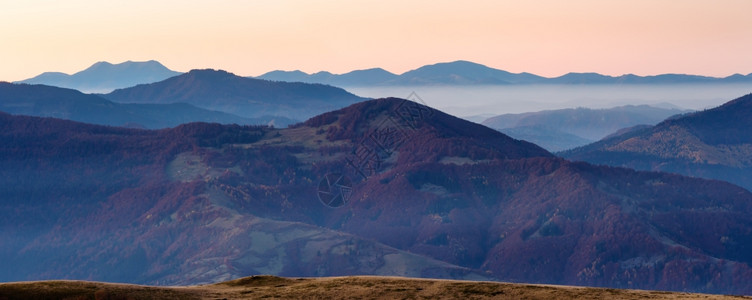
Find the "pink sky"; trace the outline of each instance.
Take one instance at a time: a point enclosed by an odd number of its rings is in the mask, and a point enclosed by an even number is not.
[[[340,73],[379,66],[397,74],[427,64],[457,60],[468,60],[513,72],[529,72],[545,76],[558,76],[568,72],[597,72],[611,75],[677,73],[723,76],[752,73],[752,0],[634,0],[422,1],[292,1],[240,0],[196,1],[118,0],[110,1],[72,0],[66,1],[28,0],[0,2],[0,80],[12,81],[28,78],[45,71],[77,72],[98,61],[122,62],[128,60],[140,61],[154,59],[179,72],[199,68],[225,69],[240,75],[258,75],[276,69],[312,72],[324,70]]]

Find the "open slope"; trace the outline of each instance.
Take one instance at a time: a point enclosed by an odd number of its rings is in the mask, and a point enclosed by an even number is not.
[[[731,101],[719,107],[670,119],[651,127],[635,130],[582,147],[561,153],[563,157],[595,163],[616,166],[623,166],[643,170],[651,170],[672,172],[691,176],[725,180],[752,190],[752,132],[748,129],[752,128],[752,93]]]
[[[386,275],[476,279],[483,278],[519,282],[749,294],[752,277],[752,193],[729,183],[570,162],[556,157],[540,147],[406,100],[393,98],[367,101],[315,117],[292,128],[279,129],[195,123],[158,131],[107,128],[51,119],[0,115],[0,155],[4,167],[0,172],[0,227],[2,269],[0,280],[78,279],[155,284],[189,284],[215,282],[256,274],[292,276]],[[322,180],[337,174],[350,178],[330,187]],[[323,201],[340,192],[346,203]]]

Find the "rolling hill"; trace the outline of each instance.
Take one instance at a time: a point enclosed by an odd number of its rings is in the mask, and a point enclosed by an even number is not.
[[[317,114],[343,107],[366,99],[351,94],[340,88],[319,84],[278,82],[240,77],[228,72],[215,70],[193,70],[187,73],[158,82],[117,90],[102,96],[109,100],[120,103],[143,103],[153,104],[186,103],[202,108],[230,113],[245,117],[278,116],[298,120],[304,120]]]
[[[748,189],[752,189],[752,135],[749,130],[752,125],[752,94],[731,101],[718,107],[669,119],[654,126],[635,130],[579,148],[560,153],[564,157],[575,160],[587,161],[592,163],[627,167],[643,170],[664,171],[692,176],[722,180],[737,184]]]
[[[286,129],[195,123],[157,131],[103,127],[60,120],[0,114],[0,214],[0,265],[0,281],[74,279],[163,285],[213,283],[250,275],[310,276],[379,275],[466,279],[722,293],[752,293],[747,283],[752,279],[752,193],[724,182],[570,162],[555,156],[535,145],[404,99],[389,98],[359,102]]]
[[[142,84],[160,81],[181,74],[180,72],[172,71],[157,61],[151,60],[152,61],[138,62],[128,61],[118,64],[114,64],[107,62],[98,62],[86,69],[71,75],[58,72],[47,72],[31,78],[16,83],[41,84],[74,89],[89,93],[93,92],[102,93],[106,93],[119,88],[123,88]]]

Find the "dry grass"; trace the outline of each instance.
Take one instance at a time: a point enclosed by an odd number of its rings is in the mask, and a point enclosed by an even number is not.
[[[0,299],[752,299],[751,297],[696,294],[649,291],[540,285],[514,284],[505,283],[378,277],[284,278],[272,276],[253,276],[213,285],[182,287],[157,287],[74,281],[56,281],[9,283],[0,284]]]
[[[0,300],[21,299],[97,299],[203,299],[201,291],[189,289],[177,288],[168,288],[132,285],[77,281],[40,281],[34,282],[4,283],[0,284]]]

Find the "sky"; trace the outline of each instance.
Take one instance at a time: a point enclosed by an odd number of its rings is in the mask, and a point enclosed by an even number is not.
[[[616,76],[629,73],[640,75],[675,73],[721,76],[752,73],[752,0],[631,0],[413,1],[378,0],[374,1],[230,0],[199,1],[121,0],[0,0],[0,81],[22,80],[47,71],[75,73],[98,61],[112,62],[157,60],[173,70],[182,71],[199,68],[223,69],[244,76],[256,76],[272,70],[301,70],[309,73],[325,70],[335,73],[378,67],[398,74],[428,64],[458,60],[467,60],[512,72],[528,72],[549,77],[559,76],[569,72],[595,72]]]

